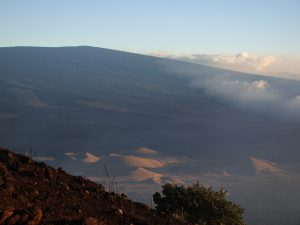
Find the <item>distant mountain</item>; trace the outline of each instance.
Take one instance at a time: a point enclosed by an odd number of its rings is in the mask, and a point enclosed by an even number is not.
[[[299,194],[295,189],[299,186],[300,136],[300,81],[283,79],[242,73],[183,62],[100,48],[83,46],[79,47],[46,48],[42,47],[22,47],[0,48],[0,145],[11,148],[20,153],[27,153],[45,160],[50,160],[51,165],[64,167],[67,171],[100,180],[105,179],[104,166],[122,182],[132,181],[143,182],[140,177],[151,178],[145,181],[154,185],[167,180],[186,183],[199,179],[205,183],[226,186],[233,198],[238,200],[242,206],[251,207],[254,211],[246,210],[246,216],[250,224],[280,225],[287,222],[281,215],[289,215],[289,224],[296,224],[299,218],[288,213],[300,211]],[[280,204],[274,204],[276,197],[283,194],[285,183],[290,183],[288,196],[280,197]],[[144,189],[138,188],[139,194],[133,194],[132,190],[127,190],[131,196],[145,198]],[[275,191],[270,193],[267,187],[272,184]],[[259,204],[259,199],[263,195],[265,204]],[[260,217],[258,211],[263,211]]]
[[[216,91],[192,84],[196,81],[205,84],[207,77],[220,77],[227,81],[234,80],[254,81],[263,79],[287,89],[300,89],[300,82],[245,74],[170,60],[99,48],[85,47],[44,48],[34,47],[16,47],[14,48],[0,48],[0,121],[1,125],[0,144],[21,150],[33,148],[41,154],[56,153],[68,150],[76,151],[96,149],[109,153],[118,149],[127,150],[143,146],[149,146],[166,153],[192,155],[210,158],[236,157],[254,155],[264,158],[266,156],[272,159],[300,159],[299,146],[300,121],[287,121],[275,118],[271,115],[241,107],[230,101],[212,93]]]

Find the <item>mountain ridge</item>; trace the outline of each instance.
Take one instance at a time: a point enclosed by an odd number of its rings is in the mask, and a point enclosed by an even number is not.
[[[180,63],[183,65],[188,65],[198,67],[215,69],[220,71],[239,74],[242,74],[246,76],[250,76],[261,77],[262,79],[267,78],[271,78],[277,80],[288,80],[293,81],[300,82],[298,79],[293,79],[289,77],[284,77],[268,75],[255,73],[245,72],[237,70],[232,70],[227,68],[219,67],[217,66],[191,62],[177,59],[162,57],[144,53],[140,53],[121,50],[102,47],[91,46],[87,45],[82,45],[76,46],[77,45],[73,46],[18,46],[0,47],[0,49],[54,49],[89,49],[100,50],[104,51],[117,53],[122,54],[128,54],[132,55],[145,57],[150,58],[157,59],[168,62],[175,62]]]

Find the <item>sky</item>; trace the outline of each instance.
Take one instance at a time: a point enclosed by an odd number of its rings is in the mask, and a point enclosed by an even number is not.
[[[153,54],[163,51],[171,55],[180,54],[189,55],[202,54],[211,55],[248,53],[252,55],[289,57],[300,59],[300,0],[171,0],[42,0],[0,0],[0,46],[70,46],[87,45],[141,53]]]

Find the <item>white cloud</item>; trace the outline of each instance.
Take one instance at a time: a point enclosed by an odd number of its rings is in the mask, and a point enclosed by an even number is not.
[[[235,55],[230,54],[212,55],[195,55],[192,60],[192,62],[199,63],[203,63],[207,64],[212,65],[239,70],[247,72],[263,72],[267,70],[271,65],[277,61],[277,60],[278,59],[273,56],[269,55],[265,56],[259,56],[251,55],[247,52],[243,52]]]
[[[257,104],[260,104],[264,109],[267,103],[268,105],[276,103],[281,96],[271,85],[268,81],[264,80],[265,79],[251,81],[245,80],[232,80],[231,78],[219,77],[213,77],[215,78],[201,79],[196,78],[192,81],[191,85],[195,87],[205,88],[209,92],[215,95],[217,95],[247,107],[247,108],[255,103],[254,108],[256,109]]]
[[[200,64],[219,67],[244,72],[261,74],[281,77],[295,79],[300,79],[300,57],[286,56],[262,55],[256,55],[245,52],[240,53],[236,54],[170,54],[163,51],[158,52],[151,55],[159,57],[168,58]]]
[[[300,95],[297,96],[293,99],[288,102],[288,105],[291,109],[297,111],[295,112],[299,112],[300,110]]]
[[[226,80],[221,83],[225,86],[230,86],[240,88],[244,91],[246,90],[251,91],[259,91],[268,89],[270,86],[270,84],[265,80],[257,80],[252,82],[244,81],[235,80],[233,81],[226,81]]]
[[[101,158],[88,152],[87,151],[85,159],[83,161],[84,163],[88,163],[90,164],[95,163],[101,159]]]
[[[205,80],[196,78],[191,82],[192,86],[204,88],[208,92],[226,99],[234,103],[244,107],[248,109],[265,113],[271,113],[272,115],[276,115],[280,117],[286,117],[293,120],[299,118],[300,112],[300,95],[296,92],[300,93],[300,88],[298,91],[286,89],[282,88],[275,83],[264,79],[251,81],[249,80],[232,80],[232,78],[218,77],[209,79],[211,78]]]
[[[158,151],[148,148],[144,147],[141,147],[137,149],[136,152],[143,154],[149,155],[158,154]]]
[[[163,65],[165,70],[169,71],[179,76],[184,76],[190,79],[190,85],[197,88],[201,88],[206,93],[220,98],[249,110],[291,120],[299,119],[300,113],[300,88],[294,80],[287,81],[270,78],[263,76],[256,76],[240,75],[227,71],[211,69],[207,70],[202,68],[196,69],[192,69],[188,66],[174,66],[167,63]],[[156,56],[168,58],[226,68],[234,70],[281,77],[286,78],[300,79],[300,57],[296,58],[291,56],[287,57],[268,55],[253,55],[246,52],[240,53],[235,55],[231,54],[208,55],[194,54],[189,55],[179,54],[170,54],[161,51],[156,54],[151,54]]]
[[[267,81],[263,80],[258,80],[260,81],[255,81],[252,83],[252,87],[251,88],[255,87],[253,88],[257,89],[264,90],[270,87],[269,83]]]
[[[262,101],[267,100],[269,101],[276,97],[274,95],[271,91],[270,88],[271,87],[267,80],[257,80],[252,82],[235,80],[234,81],[230,80],[226,80],[222,82],[222,87],[217,87],[225,94],[230,95],[230,96],[241,100]]]
[[[72,160],[76,160],[76,156],[77,154],[73,152],[65,152],[64,155],[71,158]]]

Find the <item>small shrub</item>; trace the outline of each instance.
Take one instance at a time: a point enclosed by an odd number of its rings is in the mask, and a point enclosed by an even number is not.
[[[180,219],[186,222],[210,225],[244,225],[242,215],[244,213],[244,209],[230,201],[226,200],[225,196],[228,193],[222,189],[219,191],[213,191],[212,188],[207,188],[202,186],[198,183],[186,187],[182,185],[173,185],[168,183],[162,186],[162,195],[157,192],[153,195],[153,199],[156,206],[157,211],[168,216],[172,216]]]

